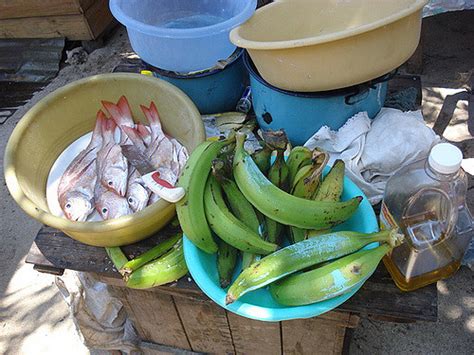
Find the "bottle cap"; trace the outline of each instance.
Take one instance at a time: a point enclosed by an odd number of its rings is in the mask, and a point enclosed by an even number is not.
[[[428,161],[431,168],[436,171],[442,174],[452,174],[458,171],[461,165],[463,157],[460,149],[453,145],[449,143],[441,143],[436,145],[432,148],[430,152]]]

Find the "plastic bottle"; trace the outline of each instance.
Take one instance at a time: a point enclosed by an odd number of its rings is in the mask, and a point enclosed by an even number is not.
[[[396,284],[402,291],[411,291],[450,276],[459,268],[463,256],[469,245],[473,232],[471,215],[465,203],[465,198],[467,191],[467,176],[461,168],[462,154],[458,148],[448,143],[440,143],[433,147],[427,159],[420,160],[404,167],[392,176],[387,183],[380,215],[381,229],[398,227],[405,236],[405,242],[384,257],[384,263]]]

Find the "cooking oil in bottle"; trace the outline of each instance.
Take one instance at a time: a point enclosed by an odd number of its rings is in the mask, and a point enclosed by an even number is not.
[[[422,287],[452,275],[459,267],[464,254],[468,247],[473,232],[471,215],[465,203],[467,188],[467,176],[461,168],[462,154],[458,148],[448,143],[440,143],[433,147],[428,158],[413,163],[403,168],[391,177],[387,183],[380,215],[380,222],[382,229],[397,228],[405,235],[405,242],[386,255],[383,260],[395,283],[401,290],[408,291]]]

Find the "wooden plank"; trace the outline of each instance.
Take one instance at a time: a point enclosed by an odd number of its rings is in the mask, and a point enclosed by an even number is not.
[[[189,341],[193,351],[199,351],[220,354],[235,353],[234,348],[225,310],[213,303],[209,302],[201,302],[181,297],[173,297],[175,303]]]
[[[344,342],[345,328],[340,326],[331,325],[325,320],[318,318],[312,318],[310,319],[301,319],[282,322],[282,334],[283,354],[320,354],[324,355],[331,354],[341,354]]]
[[[409,321],[421,320],[426,321],[437,321],[437,290],[434,284],[412,292],[402,292],[396,287],[382,263],[374,274],[354,296],[336,309],[340,312],[358,313],[365,316],[382,317],[396,321],[404,320]],[[121,278],[115,271],[103,248],[92,247],[78,242],[68,237],[63,233],[49,227],[43,227],[38,234],[27,257],[26,262],[38,265],[43,265],[66,269],[97,273],[103,276],[114,278]],[[175,296],[199,299],[208,299],[187,275],[179,280],[176,284],[157,287],[158,292],[164,292]],[[128,256],[137,255],[147,250],[175,232],[171,227],[167,227],[152,237],[143,241],[123,248]]]
[[[191,279],[190,275],[186,275],[186,276],[177,281],[161,286],[148,289],[149,292],[153,292],[160,293],[176,297],[184,297],[189,299],[193,299],[199,301],[203,301],[212,302],[200,289],[196,287],[195,283]],[[124,282],[117,273],[117,277],[111,277],[108,275],[104,275],[95,273],[91,273],[100,281],[109,285],[113,286],[122,287],[126,287]]]
[[[90,246],[76,241],[72,239],[63,233],[51,227],[44,226],[39,232],[26,259],[26,263],[41,264],[66,269],[89,272],[93,272],[110,275],[112,277],[120,277],[116,272],[107,256],[104,248]],[[132,258],[148,250],[159,243],[173,235],[179,230],[175,227],[169,225],[154,236],[143,241],[122,248],[125,253],[128,257]]]
[[[74,0],[77,4],[77,5],[81,10],[83,12],[92,6],[97,0]]]
[[[37,17],[61,15],[72,15],[81,13],[81,5],[75,0],[0,0],[0,19],[7,19],[31,17]]]
[[[90,33],[92,39],[96,39],[110,26],[114,19],[109,9],[108,0],[97,0],[86,10],[85,15]]]
[[[181,349],[161,344],[154,343],[145,341],[141,341],[139,345],[142,351],[143,351],[143,355],[157,355],[164,354],[187,355],[200,355],[206,353],[195,352],[183,349]]]
[[[235,348],[236,354],[249,354],[270,355],[281,354],[280,326],[279,322],[263,322],[250,319],[239,316],[231,312],[227,312],[227,315],[231,333]]]
[[[136,290],[124,288],[120,289],[115,288],[113,293],[122,295],[119,297],[124,304],[128,314],[134,322],[137,331],[141,339],[147,341],[187,350],[191,350],[190,344],[175,307],[172,297],[167,295],[154,293],[142,290]]]
[[[77,15],[70,15],[43,17],[32,17],[16,19],[8,19],[0,20],[0,38],[52,38],[65,37],[71,40],[88,40],[92,39],[85,17],[81,14]]]

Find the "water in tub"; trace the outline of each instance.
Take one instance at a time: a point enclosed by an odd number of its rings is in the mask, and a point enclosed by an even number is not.
[[[173,13],[173,18],[169,18],[165,19],[161,18],[159,22],[161,27],[170,28],[180,29],[191,28],[196,28],[210,26],[222,22],[226,20],[226,18],[206,13],[202,14],[194,14],[190,15],[185,13],[178,13],[178,15]]]

